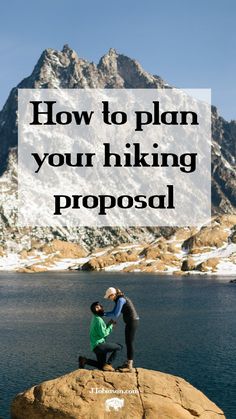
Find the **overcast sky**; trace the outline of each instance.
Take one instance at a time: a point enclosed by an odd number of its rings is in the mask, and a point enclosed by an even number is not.
[[[8,97],[10,89],[31,73],[42,51],[47,48],[61,49],[66,42],[82,57],[97,63],[110,47],[114,47],[120,52],[138,60],[144,69],[163,78],[170,84],[176,87],[199,88],[212,88],[212,103],[217,106],[221,115],[227,119],[236,119],[236,86],[235,82],[236,66],[236,0],[230,0],[155,0],[99,0],[82,1],[78,0],[42,0],[38,2],[30,0],[9,0],[1,3],[0,20],[0,33],[1,37],[0,52],[1,61],[0,82],[0,109]]]

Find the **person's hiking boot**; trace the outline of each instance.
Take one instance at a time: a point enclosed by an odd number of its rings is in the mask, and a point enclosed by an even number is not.
[[[118,367],[118,370],[121,372],[132,372],[134,371],[133,364],[133,360],[127,360],[122,366]]]
[[[111,366],[113,365],[108,364],[104,364],[103,368],[101,369],[104,371],[114,372],[116,370]]]
[[[78,360],[79,364],[79,368],[81,369],[85,369],[84,368],[86,364],[87,359],[85,357],[81,356],[79,356]]]

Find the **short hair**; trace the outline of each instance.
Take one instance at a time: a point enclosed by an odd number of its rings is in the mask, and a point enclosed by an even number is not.
[[[98,304],[99,305],[101,304],[97,301],[95,302],[93,302],[90,307],[91,310],[94,315],[96,313],[95,308]]]

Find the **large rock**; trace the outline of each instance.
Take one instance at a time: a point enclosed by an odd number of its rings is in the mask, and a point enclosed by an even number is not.
[[[98,271],[110,266],[119,264],[127,262],[133,262],[137,261],[138,257],[138,255],[137,251],[131,248],[127,251],[122,251],[121,247],[120,250],[114,249],[112,251],[108,250],[108,252],[103,255],[92,257],[82,266],[82,270],[86,270],[91,271],[95,270]]]
[[[202,272],[216,272],[217,268],[217,266],[219,263],[219,258],[210,258],[201,263],[197,266],[197,269]]]
[[[72,243],[65,241],[55,239],[43,247],[42,246],[42,251],[47,254],[56,254],[61,258],[80,258],[85,257],[88,253],[82,246],[76,243]]]
[[[104,372],[96,370],[78,370],[53,380],[47,381],[20,394],[13,400],[11,412],[13,419],[97,419],[114,418],[127,419],[131,418],[140,419],[186,419],[199,417],[207,419],[225,418],[224,413],[200,391],[181,378],[155,371],[137,368],[133,373]]]
[[[196,268],[196,264],[194,260],[190,257],[187,258],[187,259],[183,261],[181,269],[183,270],[181,271],[191,271],[195,269]]]
[[[183,248],[188,249],[189,253],[193,254],[198,253],[202,253],[204,247],[208,252],[212,246],[217,248],[221,247],[228,242],[229,231],[222,225],[208,225],[201,228],[199,232],[192,236],[183,243]]]

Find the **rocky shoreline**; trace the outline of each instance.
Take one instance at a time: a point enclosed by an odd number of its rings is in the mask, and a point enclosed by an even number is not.
[[[177,275],[196,274],[207,274],[236,275],[236,215],[222,215],[212,218],[210,223],[200,228],[179,228],[172,232],[166,237],[160,236],[150,242],[135,240],[125,243],[90,250],[79,243],[56,239],[46,242],[42,240],[31,240],[24,249],[19,245],[20,251],[8,252],[7,248],[0,248],[0,270],[23,272],[27,273],[65,270],[76,271],[107,271],[165,273]]]

